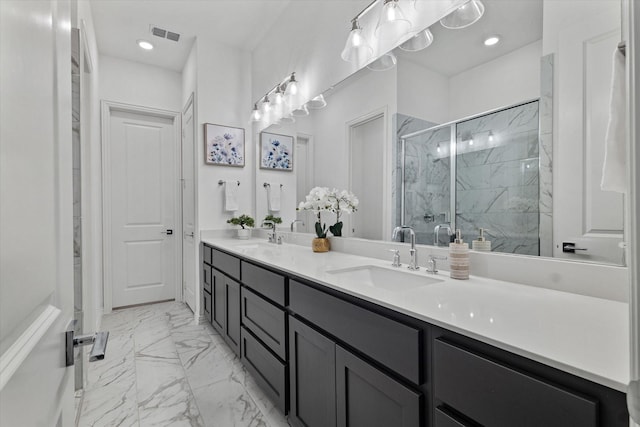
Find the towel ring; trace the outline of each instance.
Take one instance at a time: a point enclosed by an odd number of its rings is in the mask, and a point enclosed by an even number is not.
[[[219,180],[218,183],[218,185],[223,185],[227,183],[227,181]],[[236,181],[238,186],[240,185],[240,181]]]

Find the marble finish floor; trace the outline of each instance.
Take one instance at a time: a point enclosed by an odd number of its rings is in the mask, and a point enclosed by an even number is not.
[[[275,427],[288,426],[286,419],[273,405],[257,386],[240,361],[209,323],[195,324],[193,314],[184,303],[168,302],[114,311],[103,318],[102,329],[110,332],[105,360],[90,363],[84,398],[79,420],[79,426],[156,426]]]

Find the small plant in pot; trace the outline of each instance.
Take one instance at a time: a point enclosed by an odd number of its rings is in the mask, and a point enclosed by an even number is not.
[[[331,206],[330,210],[336,214],[336,223],[328,228],[332,234],[337,237],[343,236],[342,235],[343,222],[339,219],[343,213],[350,214],[356,212],[359,204],[359,201],[354,194],[345,190],[338,190],[334,188],[329,194],[329,201],[331,202]]]
[[[282,218],[271,214],[269,214],[263,219],[263,223],[266,221],[271,221],[275,224],[281,224],[282,222]]]
[[[238,232],[237,237],[240,239],[249,239],[251,236],[251,229],[254,225],[254,219],[248,215],[244,214],[237,217],[233,217],[226,222],[233,225],[239,225],[241,228],[237,230]]]

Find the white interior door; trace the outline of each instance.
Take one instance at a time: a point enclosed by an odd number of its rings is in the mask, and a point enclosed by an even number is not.
[[[381,115],[351,128],[350,144],[351,148],[350,156],[351,170],[351,190],[358,198],[360,203],[357,212],[344,219],[346,221],[350,219],[352,236],[369,239],[379,240],[383,238],[383,175],[384,165],[383,161],[384,151],[384,116]]]
[[[109,132],[106,146],[109,151],[109,166],[107,179],[110,184],[110,201],[109,212],[111,255],[110,266],[112,290],[112,308],[173,299],[176,295],[178,252],[180,235],[176,236],[176,201],[176,187],[177,179],[175,157],[176,138],[175,133],[175,119],[123,110],[111,109],[109,119]]]
[[[604,156],[604,145],[608,114],[612,68],[612,56],[620,39],[620,2],[602,0],[603,10],[596,15],[590,16],[561,32],[559,37],[558,66],[559,92],[558,105],[559,117],[557,138],[553,139],[556,147],[554,159],[554,257],[570,258],[620,264],[623,257],[623,250],[617,246],[623,240],[623,199],[621,194],[599,190]],[[572,254],[563,252],[564,242],[570,242],[583,249]]]
[[[70,6],[68,1],[0,1],[0,121],[0,426],[74,426],[73,393],[73,370],[65,364],[65,329],[73,317],[73,221],[71,127]]]
[[[183,229],[182,240],[182,257],[183,261],[182,278],[184,299],[194,313],[196,313],[196,282],[195,275],[197,263],[195,237],[195,173],[194,160],[195,150],[193,102],[192,94],[183,113],[182,128],[182,222]]]
[[[296,158],[295,162],[296,166],[296,207],[300,202],[305,200],[312,187],[311,166],[310,140],[308,136],[297,135],[296,140],[296,146],[294,152]],[[302,221],[302,223],[297,223],[295,229],[297,232],[310,233],[315,233],[315,223],[316,219],[312,211],[304,210],[296,211],[296,219]]]

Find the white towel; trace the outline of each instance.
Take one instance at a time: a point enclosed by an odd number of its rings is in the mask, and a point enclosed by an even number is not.
[[[238,191],[239,187],[236,181],[226,181],[224,186],[225,190],[224,207],[225,211],[236,211],[239,209],[238,202]]]
[[[281,207],[281,188],[279,184],[270,184],[267,188],[268,210],[274,212],[280,211]]]
[[[610,107],[609,120],[605,140],[605,154],[601,186],[601,190],[622,193],[627,192],[626,153],[626,99],[625,68],[625,57],[620,50],[616,48],[613,58],[613,67],[611,89]]]

